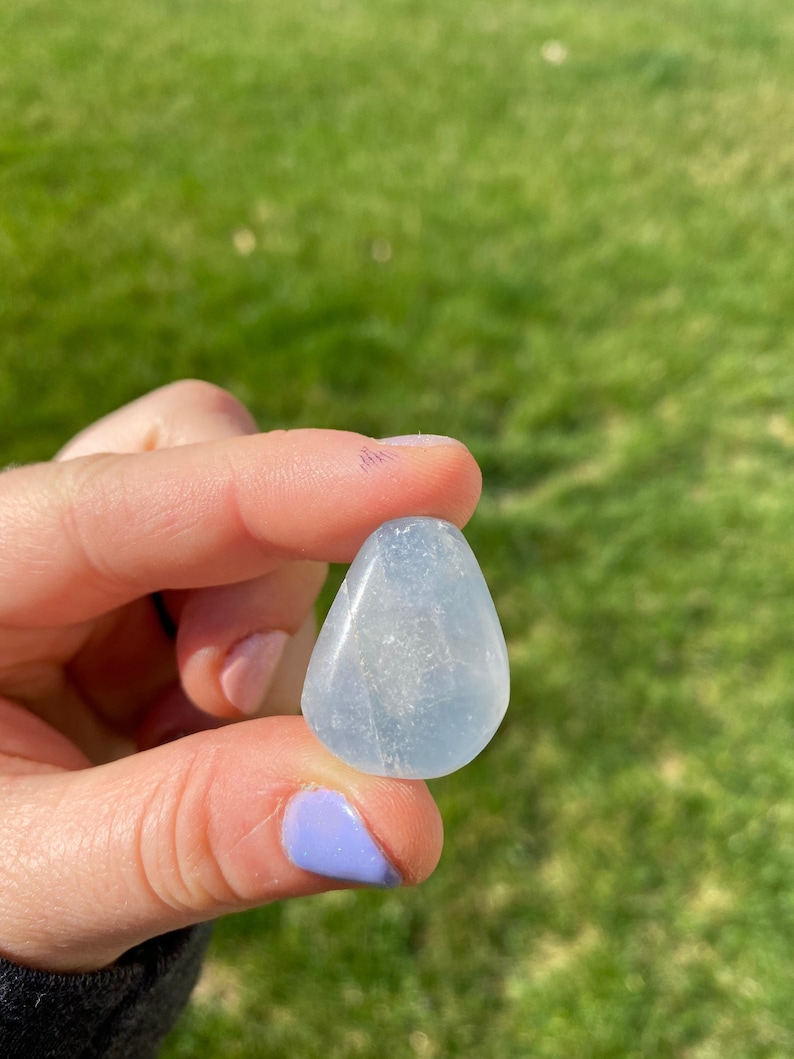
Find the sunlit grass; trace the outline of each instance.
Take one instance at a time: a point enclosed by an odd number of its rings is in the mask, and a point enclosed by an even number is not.
[[[340,894],[266,909],[220,923],[206,977],[166,1056],[391,1056],[562,1059],[791,1059],[794,1043],[789,984],[794,944],[792,723],[794,380],[794,249],[794,22],[785,4],[728,0],[533,4],[517,0],[354,0],[133,4],[9,0],[0,10],[0,438],[5,459],[44,458],[84,422],[149,388],[187,373],[214,379],[248,401],[264,426],[316,423],[387,435],[417,430],[461,435],[484,466],[485,498],[467,532],[490,581],[511,646],[513,705],[499,737],[468,770],[432,784],[445,816],[448,847],[436,875],[417,892]]]

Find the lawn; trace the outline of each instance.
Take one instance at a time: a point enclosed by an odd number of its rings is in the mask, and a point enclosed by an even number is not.
[[[510,647],[513,704],[495,741],[471,767],[432,784],[447,824],[446,852],[434,877],[416,891],[337,893],[221,921],[206,974],[163,1057],[505,1059],[789,1059],[794,1053],[794,704],[794,559],[794,240],[794,12],[774,0],[600,0],[319,0],[217,1],[6,0],[0,9],[0,461],[47,458],[79,426],[156,385],[190,374],[223,384],[248,403],[263,426],[323,424],[384,436],[420,430],[461,436],[484,468],[485,496],[466,532],[490,583]]]

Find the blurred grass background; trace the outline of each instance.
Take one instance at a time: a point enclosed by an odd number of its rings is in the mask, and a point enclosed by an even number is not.
[[[165,1049],[165,1056],[474,1057],[486,1059],[755,1059],[794,1056],[791,994],[794,941],[794,773],[792,708],[794,385],[794,11],[774,0],[601,0],[319,0],[217,1],[6,0],[0,9],[0,455],[4,461],[46,458],[78,427],[150,388],[189,374],[223,384],[248,403],[263,425],[332,425],[382,436],[417,431],[457,434],[469,444],[485,470],[485,497],[467,532],[492,588],[510,646],[514,697],[503,730],[472,767],[432,784],[447,822],[447,849],[435,877],[415,892],[334,894],[223,920],[195,1000]]]

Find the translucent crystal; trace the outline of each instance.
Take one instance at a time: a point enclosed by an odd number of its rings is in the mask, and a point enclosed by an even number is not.
[[[435,518],[409,517],[384,523],[366,541],[351,566],[321,630],[308,669],[302,699],[302,711],[310,727],[331,752],[359,770],[377,775],[426,779],[447,774],[469,763],[491,740],[506,711],[509,698],[509,672],[506,645],[491,596],[477,562],[462,533],[452,524]]]

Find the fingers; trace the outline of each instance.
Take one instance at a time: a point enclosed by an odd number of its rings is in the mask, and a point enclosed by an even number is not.
[[[274,690],[268,712],[297,712],[302,680],[311,646],[305,633],[292,644],[283,630],[297,631],[302,625],[313,625],[307,618],[322,582],[325,567],[317,564],[311,593],[298,591],[307,580],[298,566],[294,574],[277,572],[272,576],[285,586],[273,596],[268,595],[277,583],[264,578],[251,583],[199,591],[181,624],[182,658],[189,657],[188,684],[196,702],[209,712],[226,717],[253,713],[263,707],[268,686]],[[166,642],[149,604],[142,601],[134,614],[127,614],[123,630],[115,618],[110,628],[99,628],[71,667],[71,676],[85,698],[105,716],[117,720],[130,717],[146,746],[179,732],[200,730],[210,725],[175,688],[161,690],[176,681],[178,673],[171,644]],[[55,458],[61,461],[102,453],[135,453],[254,433],[257,426],[247,409],[226,391],[200,380],[184,380],[154,391],[96,422],[67,444]],[[222,660],[226,651],[237,653],[225,682],[233,690],[232,702],[219,688],[217,671],[209,681],[202,662]],[[207,641],[208,622],[219,639],[218,645]],[[286,656],[284,668],[275,672],[280,655]],[[139,655],[147,656],[147,668],[141,672]],[[175,604],[183,609],[185,593]],[[261,642],[263,635],[272,646],[270,650]],[[286,607],[274,608],[275,602],[285,601]]]
[[[8,787],[4,812],[7,836],[0,846],[0,894],[25,893],[25,901],[4,900],[0,921],[0,954],[17,962],[56,971],[90,970],[107,965],[132,946],[152,936],[225,913],[271,901],[359,883],[382,886],[418,882],[433,870],[441,852],[441,821],[425,784],[360,775],[330,756],[311,735],[301,718],[269,718],[198,734],[102,767],[67,773],[16,778]]]
[[[147,750],[198,732],[219,727],[225,722],[211,717],[189,700],[180,684],[174,683],[140,714],[135,733],[136,750]]]
[[[33,772],[48,772],[60,770],[76,770],[90,766],[90,761],[73,742],[39,717],[23,707],[0,697],[0,770],[4,776],[18,774],[27,775]]]
[[[311,648],[311,619],[313,606],[325,579],[326,565],[321,563],[297,562],[282,566],[261,578],[245,582],[199,590],[189,595],[180,613],[177,648],[182,684],[192,701],[208,712],[221,717],[237,717],[261,712],[272,689],[268,712],[297,712],[302,681]],[[308,635],[295,637],[306,626]],[[279,682],[274,684],[277,672],[281,674]]]
[[[260,579],[176,594],[169,604],[178,628],[176,650],[157,619],[152,600],[147,596],[99,621],[92,635],[69,665],[69,678],[83,700],[111,724],[130,735],[140,746],[151,746],[178,731],[193,731],[208,726],[207,717],[185,717],[184,704],[175,700],[171,688],[180,680],[191,701],[202,710],[219,718],[298,712],[302,685],[314,638],[313,606],[325,578],[325,564],[300,562],[283,565]],[[57,715],[48,718],[57,724]]]
[[[230,394],[222,389],[204,381],[191,379],[179,381],[154,391],[99,420],[77,435],[60,450],[55,459],[64,460],[100,453],[137,453],[246,434],[256,433],[257,426],[247,409]]]
[[[426,446],[390,446],[352,433],[323,430],[295,430],[226,439],[134,455],[103,455],[7,471],[0,479],[0,623],[43,625],[85,620],[146,593],[167,588],[195,588],[261,577],[288,559],[349,562],[368,533],[385,520],[410,514],[436,515],[462,525],[474,511],[482,482],[476,463],[462,444],[440,440]]]

